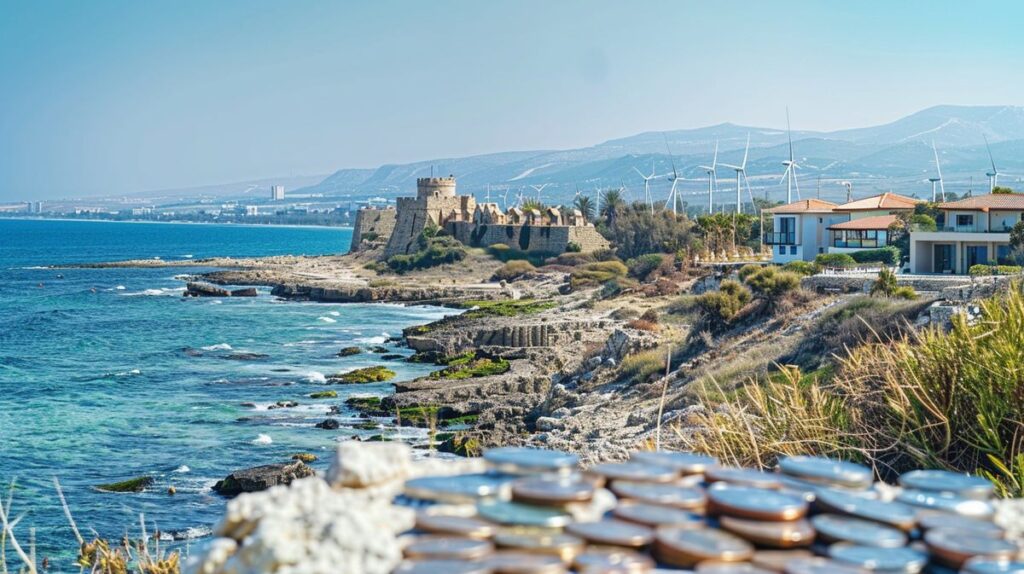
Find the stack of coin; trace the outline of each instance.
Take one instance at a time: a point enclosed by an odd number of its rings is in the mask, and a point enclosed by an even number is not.
[[[565,474],[570,473],[578,467],[579,461],[577,455],[551,450],[522,447],[505,447],[486,450],[483,457],[494,471],[508,474],[523,475],[530,475],[544,473],[552,473]]]
[[[703,475],[708,468],[718,466],[718,458],[691,452],[640,451],[631,453],[629,461],[676,469],[684,476],[695,475]]]

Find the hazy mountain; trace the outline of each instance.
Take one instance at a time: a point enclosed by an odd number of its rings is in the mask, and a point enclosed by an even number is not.
[[[698,166],[710,164],[717,141],[719,148],[718,163],[740,164],[749,133],[750,143],[746,170],[754,193],[784,200],[784,185],[779,182],[789,153],[787,133],[783,130],[726,123],[702,128],[641,133],[578,149],[523,151],[424,161],[408,164],[382,166],[374,170],[342,169],[313,186],[297,191],[333,195],[408,195],[414,190],[416,178],[434,173],[439,175],[456,174],[461,190],[474,193],[482,200],[490,187],[492,201],[534,192],[528,185],[550,184],[543,193],[545,201],[569,201],[578,188],[587,194],[596,187],[625,186],[632,199],[642,199],[643,182],[634,169],[650,174],[652,162],[657,175],[671,174],[674,165],[681,178],[680,187],[686,196],[706,196],[707,174]],[[1011,106],[936,106],[883,125],[829,132],[793,131],[794,154],[802,168],[798,173],[802,191],[822,189],[822,197],[838,197],[845,194],[838,181],[852,180],[857,194],[891,189],[909,194],[930,195],[928,179],[936,173],[932,141],[938,149],[947,191],[987,190],[990,161],[983,139],[987,136],[1004,184],[1014,185],[1024,174],[1024,108]],[[721,195],[716,201],[735,201],[735,171],[720,165],[717,173]],[[661,199],[671,183],[665,177],[651,182],[652,194]]]

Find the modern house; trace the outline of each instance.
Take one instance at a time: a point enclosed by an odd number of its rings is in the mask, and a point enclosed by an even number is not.
[[[912,231],[910,238],[910,269],[915,273],[966,274],[972,265],[1009,263],[1010,249],[1009,239],[1010,231],[1017,222],[1024,220],[1024,194],[987,194],[937,205],[942,214],[937,231]]]
[[[781,264],[796,260],[813,261],[818,254],[829,253],[842,253],[883,247],[889,243],[888,229],[901,211],[913,211],[919,200],[891,193],[883,194],[853,201],[842,205],[815,199],[804,200],[765,210],[773,218],[772,231],[764,234],[764,243],[772,248],[773,262]]]

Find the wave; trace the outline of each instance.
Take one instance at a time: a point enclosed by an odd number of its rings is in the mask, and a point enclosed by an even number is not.
[[[140,292],[124,293],[123,296],[177,296],[184,292],[185,288],[156,288],[152,289],[146,289]]]
[[[202,350],[210,351],[227,350],[233,350],[232,346],[226,342],[217,344],[201,347]]]
[[[126,287],[122,285],[119,285],[114,288],[114,290],[122,291],[127,289],[126,288]]]
[[[322,316],[318,318],[318,320],[327,323],[335,323],[338,321],[330,317]]]
[[[186,254],[181,256],[183,257],[181,258],[188,259],[192,259],[194,256],[191,254]]]
[[[167,531],[161,531],[159,535],[161,541],[172,541],[191,540],[208,537],[212,535],[212,529],[207,526],[197,526],[185,528],[181,530]]]
[[[111,376],[121,377],[134,376],[141,375],[141,369],[131,369],[131,370],[120,372],[115,373]]]
[[[327,379],[323,373],[316,371],[311,371],[306,374],[306,381],[313,383],[326,383]]]
[[[181,465],[172,472],[179,473],[187,473],[191,471],[190,467],[186,465]]]
[[[329,312],[329,315],[336,317],[340,316],[341,315],[340,312],[336,311],[333,311]]]
[[[385,343],[389,337],[382,335],[383,336],[368,337],[356,338],[353,342],[361,344],[378,345]]]
[[[250,444],[259,445],[269,445],[273,443],[272,438],[266,434],[260,433],[257,438],[252,440]]]

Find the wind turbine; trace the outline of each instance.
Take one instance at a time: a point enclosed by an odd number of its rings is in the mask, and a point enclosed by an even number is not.
[[[648,205],[653,214],[653,202],[649,187],[650,181],[656,179],[661,176],[655,175],[655,170],[654,161],[652,158],[652,169],[650,175],[645,175],[635,167],[632,168],[636,171],[644,181],[644,192],[645,196],[644,200]]]
[[[850,203],[852,200],[852,183],[849,181],[843,181],[839,184],[846,187],[847,193],[846,199],[846,203]]]
[[[789,146],[789,160],[781,162],[786,168],[784,173],[781,179],[787,179],[787,204],[792,203],[792,195],[794,184],[796,184],[797,197],[800,198],[799,185],[796,179],[796,171],[800,166],[795,162],[791,132],[790,124],[789,111],[787,106],[787,130]]]
[[[503,210],[506,211],[508,210],[508,195],[510,191],[511,187],[507,186],[503,196]]]
[[[682,178],[678,174],[676,167],[674,163],[674,158],[668,144],[667,137],[665,137],[665,142],[672,166],[672,174],[669,179],[672,183],[668,199],[665,203],[666,209],[671,201],[672,211],[674,215],[678,215],[677,206],[681,199],[680,195],[677,192],[677,185]]]
[[[745,167],[748,157],[750,138],[749,132],[742,162],[739,166],[723,163],[722,165],[728,168],[735,170],[736,174],[736,213],[738,214],[742,213],[741,186],[741,179],[747,183],[748,193],[750,193],[749,186],[745,171]]]
[[[937,182],[941,193],[942,201],[946,200],[939,159],[934,140],[933,140],[932,144],[937,173],[937,177],[929,178],[929,180],[932,184],[932,201],[935,202],[937,198],[936,195],[936,184]]]
[[[530,184],[530,187],[536,191],[537,195],[537,201],[540,202],[541,200],[541,193],[543,189],[550,185],[550,183],[545,183],[538,186]]]
[[[990,160],[992,171],[986,173],[990,180],[990,194],[998,184],[998,176],[999,174],[994,161],[987,137],[983,135],[985,140],[986,146]]]
[[[699,166],[700,168],[705,170],[708,175],[708,186],[709,214],[713,213],[713,195],[714,191],[717,186],[717,176],[716,171],[719,142],[716,140],[715,148],[712,162],[710,166]]]

